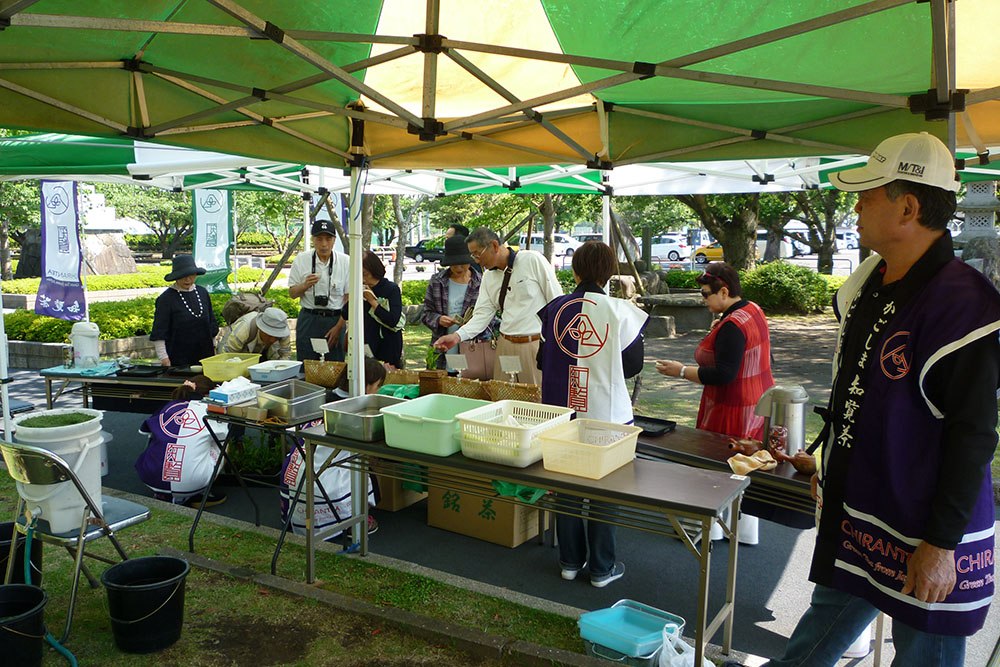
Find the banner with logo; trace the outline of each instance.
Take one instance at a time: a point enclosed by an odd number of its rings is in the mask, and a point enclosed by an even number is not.
[[[41,181],[41,280],[35,304],[35,313],[72,321],[82,321],[88,318],[84,287],[81,279],[82,251],[79,233],[79,219],[76,183],[71,181]]]
[[[230,254],[233,238],[232,195],[228,191],[209,189],[195,189],[193,193],[194,225],[194,259],[197,266],[206,269],[206,274],[197,277],[196,284],[204,286],[209,292],[231,292],[227,280],[228,276],[231,271]]]

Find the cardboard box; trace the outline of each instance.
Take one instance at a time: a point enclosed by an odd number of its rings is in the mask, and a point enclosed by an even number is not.
[[[420,492],[403,487],[403,482],[399,479],[391,478],[376,474],[380,492],[380,499],[376,507],[377,509],[394,512],[402,509],[422,500],[428,496],[427,492]]]
[[[539,533],[539,510],[511,503],[497,497],[486,497],[469,493],[462,493],[433,485],[431,479],[428,497],[428,525],[473,537],[504,546],[516,547]]]

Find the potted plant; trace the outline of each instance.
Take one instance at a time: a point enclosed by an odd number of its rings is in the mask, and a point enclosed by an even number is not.
[[[436,393],[442,393],[442,384],[443,378],[447,376],[447,370],[437,368],[437,364],[441,354],[433,345],[429,345],[425,358],[426,370],[419,371],[419,392],[421,396]]]
[[[228,458],[237,469],[244,480],[273,484],[277,484],[286,453],[285,443],[281,437],[269,437],[259,431],[248,429],[243,438],[231,442],[227,452]],[[232,471],[227,469],[219,474],[219,482],[225,485],[234,486],[238,483]]]

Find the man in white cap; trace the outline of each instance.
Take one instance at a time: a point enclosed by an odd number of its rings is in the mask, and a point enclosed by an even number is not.
[[[291,359],[290,329],[287,320],[287,314],[279,308],[270,307],[261,312],[248,312],[234,322],[229,333],[225,338],[221,346],[221,353],[261,353],[261,361]]]
[[[1000,295],[981,274],[955,258],[947,225],[955,210],[959,183],[950,151],[934,136],[922,133],[893,136],[878,146],[865,166],[830,175],[836,188],[860,193],[856,207],[861,244],[878,253],[864,261],[838,292],[833,306],[841,323],[834,361],[835,376],[823,433],[821,465],[812,482],[819,509],[817,539],[809,578],[816,584],[810,606],[790,638],[783,658],[770,661],[771,667],[833,665],[881,610],[893,619],[894,665],[963,666],[966,640],[983,626],[993,593],[994,511],[990,465],[997,440],[997,389],[1000,378]]]
[[[325,219],[318,219],[313,222],[311,230],[313,250],[301,253],[293,261],[288,277],[289,293],[292,298],[299,298],[301,307],[296,326],[296,352],[298,360],[319,359],[321,354],[313,351],[311,338],[326,338],[329,349],[326,360],[343,361],[344,350],[340,340],[345,321],[342,317],[344,295],[349,279],[349,257],[334,248],[336,233],[333,222]]]

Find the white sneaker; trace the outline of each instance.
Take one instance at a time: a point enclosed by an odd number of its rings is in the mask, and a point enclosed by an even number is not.
[[[562,579],[569,581],[574,581],[582,569],[586,568],[587,563],[586,560],[580,568],[564,567],[561,570],[561,575]]]
[[[843,654],[842,658],[849,658],[856,659],[866,657],[871,651],[870,643],[871,639],[871,624],[865,628],[847,650]]]

